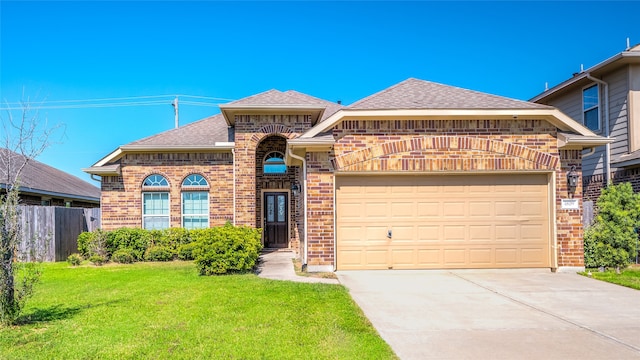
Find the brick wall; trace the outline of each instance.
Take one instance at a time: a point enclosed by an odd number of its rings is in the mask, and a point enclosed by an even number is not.
[[[603,174],[599,174],[583,178],[584,196],[585,200],[590,200],[595,203],[600,195],[602,188],[606,186]],[[619,169],[611,173],[612,184],[617,184],[625,182],[630,182],[635,192],[640,192],[640,168],[635,168],[631,169]]]
[[[570,192],[568,187],[567,174],[571,171],[573,166],[575,166],[575,171],[581,178],[582,170],[582,150],[560,150],[561,167],[556,174],[556,215],[557,227],[556,231],[557,241],[557,258],[559,267],[580,267],[584,266],[584,253],[583,236],[582,213],[582,186],[579,181],[576,191]],[[579,199],[579,210],[565,210],[561,209],[561,199],[568,198]]]
[[[414,172],[418,173],[492,171],[503,171],[508,172],[530,170],[556,172],[558,188],[556,201],[565,196],[566,172],[571,165],[580,162],[580,152],[560,152],[557,147],[556,128],[545,120],[411,120],[407,121],[383,120],[351,120],[340,123],[332,132],[336,141],[333,153],[315,153],[307,155],[309,176],[309,266],[333,264],[333,228],[333,184],[332,167],[337,172]],[[557,220],[562,226],[559,238],[563,250],[561,266],[582,266],[582,236],[581,211],[559,213]]]
[[[235,115],[235,157],[236,185],[236,223],[251,226],[262,227],[262,189],[290,189],[292,181],[297,180],[302,187],[301,170],[297,167],[290,167],[286,175],[263,175],[262,170],[262,162],[266,154],[270,151],[286,152],[286,140],[297,136],[311,128],[312,115]],[[298,251],[302,246],[304,240],[303,215],[301,200],[303,195],[290,196],[290,236],[289,247]]]
[[[306,154],[307,166],[307,188],[308,194],[307,198],[308,230],[308,259],[307,263],[309,271],[332,271],[334,266],[334,176],[329,152],[315,152]]]
[[[227,221],[233,221],[233,177],[232,156],[231,152],[217,152],[215,153],[167,153],[145,154],[127,154],[120,160],[122,176],[105,176],[102,180],[102,195],[101,199],[102,217],[102,228],[108,230],[120,227],[142,227],[142,184],[145,178],[152,174],[159,174],[165,177],[169,182],[170,220],[170,227],[181,227],[181,184],[185,177],[195,173],[203,175],[209,184],[210,226],[222,225]]]

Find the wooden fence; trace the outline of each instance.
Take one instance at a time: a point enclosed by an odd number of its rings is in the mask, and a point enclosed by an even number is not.
[[[28,248],[34,249],[39,253],[44,254],[43,261],[64,261],[71,254],[77,251],[77,236],[84,231],[94,231],[100,227],[100,208],[72,208],[45,206],[28,206],[24,205],[19,207],[23,237],[18,251],[27,259],[31,258]]]

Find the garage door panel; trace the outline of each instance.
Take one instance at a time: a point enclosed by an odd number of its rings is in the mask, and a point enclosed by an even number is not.
[[[474,266],[481,266],[490,265],[493,261],[493,249],[489,248],[481,248],[477,249],[469,249],[469,255],[470,263]]]
[[[417,216],[420,217],[439,216],[440,214],[440,207],[441,207],[439,202],[418,202],[417,205]]]
[[[360,237],[363,241],[365,246],[372,246],[387,245],[389,240],[386,235],[388,227],[384,226],[370,226],[365,228],[360,231]],[[362,235],[366,235],[363,237]]]
[[[391,228],[392,234],[392,238],[390,239],[391,245],[407,243],[415,243],[415,237],[416,231],[415,226],[392,226]],[[387,234],[385,231],[385,236]]]
[[[488,217],[492,216],[492,211],[493,207],[491,201],[469,201],[469,216],[474,217]]]
[[[443,205],[443,216],[451,218],[452,217],[464,217],[466,212],[465,211],[466,203],[461,201],[462,202],[445,202]]]
[[[466,264],[466,249],[444,249],[443,253],[444,257],[444,263],[447,264],[462,266]]]
[[[340,176],[336,177],[337,255],[337,269],[377,269],[477,268],[550,267],[548,179],[546,174],[531,175],[420,176],[380,176],[372,177]],[[393,230],[391,238],[386,237],[389,229]]]
[[[394,219],[408,218],[412,218],[416,215],[415,207],[415,203],[409,201],[405,202],[401,202],[393,201],[390,207],[391,213]]]
[[[501,249],[496,249],[495,254],[495,260],[496,264],[503,265],[514,265],[518,264],[518,248],[503,248]]]
[[[416,240],[420,243],[423,242],[438,242],[441,238],[441,234],[440,229],[442,228],[438,225],[418,225],[418,235]]]
[[[387,202],[369,202],[364,209],[364,213],[367,218],[378,218],[387,219],[388,216],[387,211]],[[363,212],[361,210],[357,212]]]
[[[418,249],[417,252],[418,258],[417,262],[418,266],[427,268],[431,268],[435,266],[441,266],[442,262],[441,258],[441,251],[438,249]]]
[[[469,225],[469,242],[489,242],[494,236],[492,231],[493,227],[490,225]]]

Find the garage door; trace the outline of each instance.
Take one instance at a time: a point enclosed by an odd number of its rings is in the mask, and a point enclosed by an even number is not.
[[[340,176],[336,178],[337,266],[338,270],[361,269],[409,269],[550,267],[549,185],[546,173],[526,175],[419,176]]]

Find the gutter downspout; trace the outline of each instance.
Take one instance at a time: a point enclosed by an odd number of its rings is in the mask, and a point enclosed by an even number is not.
[[[232,156],[233,176],[233,225],[236,226],[236,180],[235,159],[235,148],[231,148]]]
[[[610,133],[609,110],[609,84],[602,80],[592,77],[590,73],[586,73],[586,78],[599,84],[604,86],[604,96],[605,100],[604,104],[605,118],[605,137],[609,140]],[[610,143],[605,144],[605,159],[604,163],[605,169],[605,177],[607,186],[611,184],[610,171]]]
[[[288,150],[288,154],[293,158],[302,161],[303,171],[303,187],[304,197],[303,201],[304,221],[304,253],[303,264],[306,268],[307,263],[308,251],[308,230],[307,199],[307,175],[306,158],[294,154],[289,146]]]

